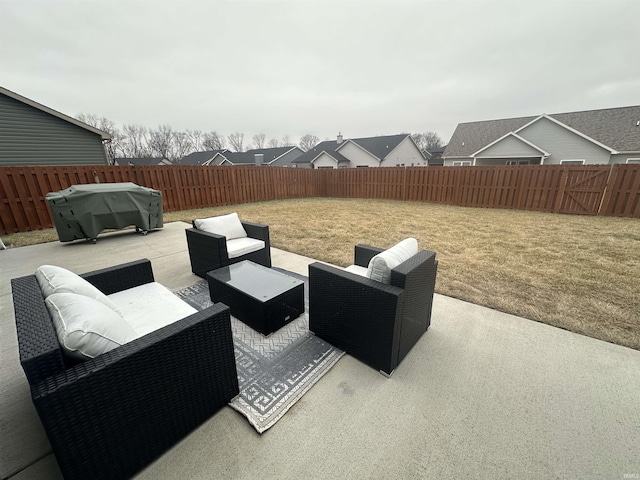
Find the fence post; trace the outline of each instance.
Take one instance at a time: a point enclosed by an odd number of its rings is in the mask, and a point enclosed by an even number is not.
[[[608,207],[612,194],[611,184],[613,179],[615,182],[616,175],[614,175],[614,168],[617,164],[612,164],[610,168],[609,174],[607,179],[601,200],[597,211],[597,215],[600,216],[602,211],[607,211]]]

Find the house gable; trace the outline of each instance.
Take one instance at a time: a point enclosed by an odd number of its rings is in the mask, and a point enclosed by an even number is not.
[[[379,167],[381,160],[377,157],[355,142],[350,140],[346,140],[338,147],[337,151],[350,161],[350,167]]]
[[[610,149],[561,124],[561,123],[546,116],[542,116],[519,129],[518,135],[546,151],[550,155],[544,160],[544,164],[560,164],[562,160],[584,160],[588,164],[608,164],[611,154]]]
[[[486,157],[501,158],[546,157],[550,155],[547,152],[529,141],[514,133],[510,132],[496,141],[473,154],[474,159]]]
[[[60,113],[4,89],[0,88],[0,158],[0,165],[105,165],[109,163],[103,143],[111,138],[109,134],[96,129]]]
[[[311,162],[314,168],[318,169],[327,168],[332,168],[334,169],[339,167],[339,161],[330,153],[325,151],[321,151]]]
[[[417,146],[411,136],[407,135],[405,139],[403,140],[385,156],[380,166],[396,166],[400,165],[409,166],[427,166],[427,161],[424,155]]]

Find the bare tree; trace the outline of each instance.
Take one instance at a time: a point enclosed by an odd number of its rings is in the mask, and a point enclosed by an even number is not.
[[[192,130],[186,129],[186,133],[190,139],[193,151],[195,152],[204,150],[204,136],[202,131],[198,130]]]
[[[234,148],[236,152],[241,152],[243,151],[243,147],[244,135],[245,134],[237,132],[232,134],[228,135],[228,140],[232,148]]]
[[[226,148],[226,141],[224,135],[220,135],[215,131],[205,133],[203,139],[202,143],[203,147],[209,150],[222,150]]]
[[[291,141],[289,136],[290,135],[286,134],[282,137],[280,144],[281,147],[295,146]]]
[[[411,134],[411,136],[421,151],[431,151],[440,148],[443,144],[442,140],[438,134],[432,131],[428,131],[423,133]]]
[[[265,145],[266,137],[265,133],[261,133],[253,136],[253,144],[254,148],[259,149],[263,149]]]
[[[172,146],[170,154],[171,155],[170,159],[173,161],[177,161],[181,159],[186,155],[194,151],[193,144],[191,136],[187,133],[183,132],[174,132]]]
[[[171,126],[166,124],[164,125],[160,125],[157,130],[150,130],[148,141],[152,154],[159,157],[170,159],[176,159],[172,155],[172,148],[174,141],[174,132]]]
[[[143,126],[131,124],[128,124],[123,126],[123,136],[122,147],[119,154],[123,157],[133,158],[150,157],[151,153],[148,143],[148,130]]]
[[[116,127],[114,122],[105,117],[101,117],[91,114],[79,114],[76,118],[80,121],[105,132],[111,135],[111,140],[104,144],[111,163],[118,155],[122,148],[123,137],[120,131]]]
[[[300,138],[299,147],[305,152],[316,146],[319,142],[319,138],[315,135],[309,134],[307,134]]]
[[[277,138],[273,138],[268,142],[268,146],[271,148],[276,148],[280,146],[280,143],[278,139]]]

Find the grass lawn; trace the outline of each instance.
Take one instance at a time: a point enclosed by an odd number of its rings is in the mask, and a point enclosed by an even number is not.
[[[352,264],[353,245],[361,243],[387,248],[410,235],[417,238],[420,248],[436,251],[439,264],[436,292],[604,340],[640,350],[640,219],[550,214],[509,210],[467,208],[412,202],[321,198],[277,201],[165,213],[164,222],[198,218],[237,211],[241,219],[269,224],[272,246],[342,266]],[[18,246],[57,240],[55,229],[3,236],[4,243]]]

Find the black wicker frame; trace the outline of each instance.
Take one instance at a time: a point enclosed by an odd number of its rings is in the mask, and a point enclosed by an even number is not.
[[[20,359],[31,389],[31,396],[62,472],[65,478],[130,478],[209,418],[239,393],[229,310],[225,304],[217,304],[90,360],[80,363],[69,362],[60,347],[36,277],[32,275],[11,280]],[[154,280],[151,264],[148,259],[137,261],[89,273],[82,276],[107,294],[144,284]]]
[[[241,222],[246,232],[248,237],[264,241],[265,247],[261,250],[238,257],[229,259],[225,236],[207,232],[197,229],[193,220],[193,227],[186,230],[187,241],[192,272],[205,279],[207,272],[235,263],[245,260],[249,260],[271,269],[269,226],[245,221]]]
[[[435,252],[423,250],[391,271],[391,280],[389,285],[331,266],[315,262],[309,266],[309,329],[318,336],[386,375],[390,375],[430,326],[433,298],[438,264]],[[366,267],[372,257],[384,250],[366,245],[355,245],[354,264]]]

